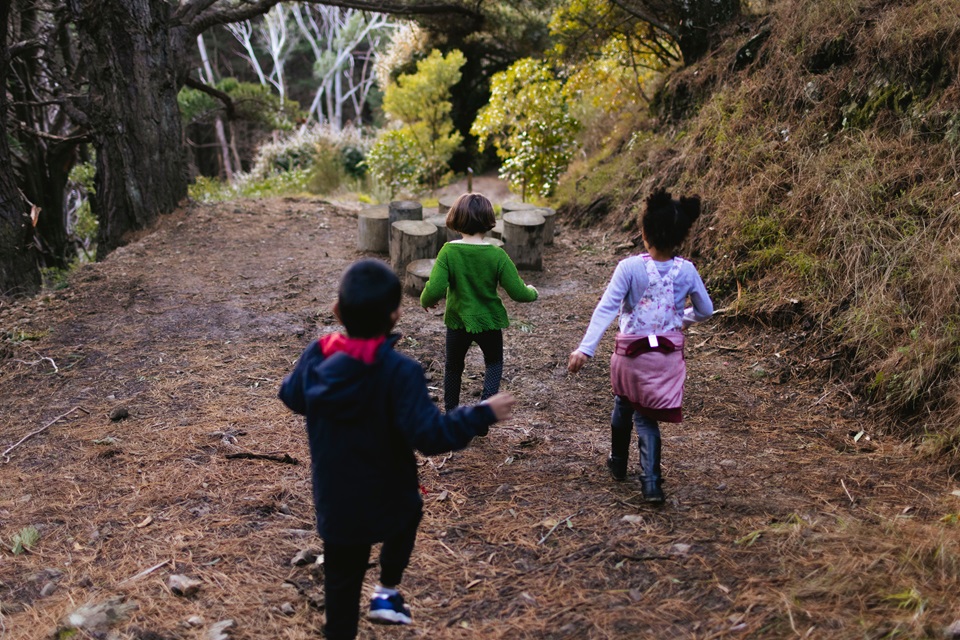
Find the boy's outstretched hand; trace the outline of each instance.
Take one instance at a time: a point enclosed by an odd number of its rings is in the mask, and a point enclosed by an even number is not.
[[[577,373],[588,361],[590,357],[576,349],[575,351],[571,352],[568,361],[568,371],[571,373]]]
[[[494,413],[497,420],[501,421],[509,418],[512,413],[515,402],[515,398],[510,393],[502,392],[494,395],[483,401],[490,406]]]

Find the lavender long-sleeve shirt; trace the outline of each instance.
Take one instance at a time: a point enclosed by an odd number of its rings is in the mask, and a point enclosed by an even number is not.
[[[643,258],[638,255],[624,259],[618,264],[610,281],[600,301],[592,314],[591,321],[577,350],[592,357],[604,333],[619,312],[622,322],[630,313],[641,298],[649,283],[649,279],[643,263]],[[674,282],[675,305],[678,310],[684,308],[688,296],[693,306],[684,312],[684,321],[700,322],[709,318],[713,315],[713,305],[700,276],[693,264],[684,259],[681,268]],[[663,262],[653,262],[661,276],[667,275],[673,263],[672,260]]]

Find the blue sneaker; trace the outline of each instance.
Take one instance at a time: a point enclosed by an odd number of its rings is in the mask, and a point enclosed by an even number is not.
[[[373,622],[384,624],[400,624],[407,625],[412,624],[412,617],[409,607],[405,605],[404,600],[401,594],[399,592],[390,595],[379,593],[375,593],[371,599],[368,617]]]

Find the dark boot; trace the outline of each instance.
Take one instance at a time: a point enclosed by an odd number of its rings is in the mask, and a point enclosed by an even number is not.
[[[617,481],[622,481],[626,480],[628,459],[624,457],[613,456],[612,453],[608,458],[606,463],[609,471],[613,479]]]
[[[632,411],[626,411],[622,408],[618,397],[611,417],[611,453],[607,460],[607,466],[613,479],[617,481],[626,481],[631,433],[633,429],[632,420]]]
[[[660,460],[661,456],[661,439],[658,425],[654,422],[651,427],[649,424],[637,427],[639,453],[641,469],[642,492],[645,501],[656,504],[661,504],[666,500],[662,487],[662,481]]]

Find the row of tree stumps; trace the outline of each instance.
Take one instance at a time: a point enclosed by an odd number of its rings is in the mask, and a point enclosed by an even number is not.
[[[389,254],[391,265],[404,282],[406,291],[413,295],[419,295],[427,280],[437,254],[444,243],[460,238],[459,234],[446,227],[446,214],[456,199],[445,197],[440,199],[436,215],[425,216],[421,203],[409,200],[394,201],[387,205],[371,207],[358,213],[357,249],[361,251]],[[543,247],[553,243],[555,224],[553,209],[538,207],[529,203],[507,202],[501,205],[502,213],[495,226],[487,235],[489,243],[502,246],[520,270],[542,270]]]

